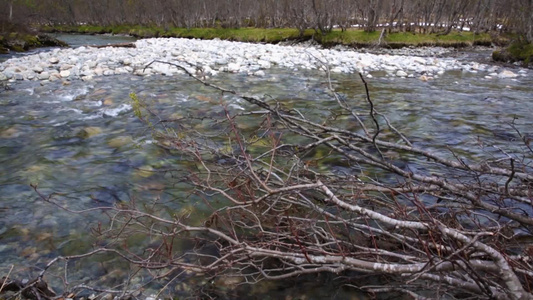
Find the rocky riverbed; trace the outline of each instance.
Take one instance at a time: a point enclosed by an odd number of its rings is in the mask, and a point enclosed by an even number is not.
[[[533,120],[533,104],[530,100],[533,90],[531,70],[483,64],[469,53],[461,57],[448,57],[449,48],[420,48],[384,53],[360,53],[348,48],[323,49],[314,45],[270,45],[174,39],[150,39],[136,42],[136,48],[112,48],[40,49],[38,54],[23,54],[0,64],[0,128],[0,186],[3,190],[0,205],[0,271],[12,278],[34,276],[55,257],[80,254],[93,250],[99,238],[89,234],[91,228],[109,223],[106,215],[97,209],[91,214],[71,214],[43,201],[29,185],[36,184],[45,195],[55,193],[54,199],[73,210],[84,210],[106,205],[122,205],[134,200],[140,205],[157,205],[157,211],[193,214],[189,220],[201,224],[213,209],[204,199],[192,199],[187,187],[176,181],[169,171],[187,172],[192,166],[171,151],[163,151],[153,143],[151,132],[133,114],[129,93],[134,93],[163,118],[179,120],[185,116],[194,116],[191,127],[212,137],[224,130],[207,120],[255,108],[235,97],[207,88],[187,76],[162,76],[177,74],[177,69],[159,63],[143,70],[153,59],[182,64],[191,63],[190,70],[210,77],[214,84],[279,102],[284,108],[297,110],[315,120],[326,120],[338,105],[331,95],[323,72],[316,71],[327,64],[334,73],[331,77],[334,87],[357,109],[367,110],[362,83],[347,72],[361,71],[371,77],[371,95],[381,113],[388,115],[393,124],[420,147],[450,155],[449,148],[456,149],[463,160],[490,159],[504,151],[510,155],[519,155],[524,150],[513,146],[520,138],[511,124],[525,136],[532,136]],[[122,260],[98,256],[69,263],[69,283],[111,288],[128,281],[131,287],[145,289],[140,299],[161,290],[162,285],[141,273],[130,279],[131,270]],[[333,286],[298,280],[298,285],[288,282],[253,286],[252,297],[301,298],[311,294],[320,299],[337,292]],[[197,282],[184,275],[169,285],[164,297],[187,298]],[[62,263],[49,269],[44,279],[59,292],[64,284],[58,279],[65,274]],[[150,242],[132,234],[130,251],[142,251]],[[181,241],[173,245],[176,254],[194,250],[195,244]],[[346,173],[355,170],[342,164],[326,167],[328,171]],[[257,117],[243,118],[242,129],[256,128]],[[229,291],[232,287],[229,282],[216,280],[214,285]],[[346,130],[357,130],[356,124],[346,118]],[[125,40],[102,40],[102,36],[94,36],[102,43],[121,43]],[[400,162],[409,168],[419,168],[418,162]],[[92,291],[78,295],[91,299]],[[93,43],[81,35],[80,43]],[[3,90],[3,85],[12,85],[13,89]],[[206,278],[197,278],[202,284]]]
[[[385,76],[408,78],[416,78],[424,81],[437,78],[448,71],[455,70],[479,74],[486,79],[514,78],[527,75],[528,69],[510,70],[499,66],[463,61],[452,58],[437,58],[442,49],[438,48],[420,52],[425,56],[378,54],[362,53],[349,49],[323,49],[310,45],[289,46],[266,44],[254,44],[216,40],[202,40],[171,38],[155,38],[135,41],[135,48],[108,47],[104,48],[80,47],[73,49],[55,49],[51,51],[10,59],[0,64],[0,81],[37,80],[43,81],[72,80],[91,80],[97,76],[106,76],[124,74],[133,74],[143,76],[158,74],[171,76],[182,71],[174,66],[157,63],[145,68],[151,61],[158,60],[180,64],[203,76],[216,76],[219,72],[242,73],[260,77],[265,75],[265,70],[274,67],[288,68],[297,71],[301,69],[316,69],[327,68],[333,73],[351,73],[360,72],[368,77],[375,76],[374,72],[384,71]]]

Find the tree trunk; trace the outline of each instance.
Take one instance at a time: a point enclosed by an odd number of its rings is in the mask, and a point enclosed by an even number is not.
[[[12,21],[13,10],[13,6],[14,0],[11,0],[10,4],[9,5],[9,15],[8,22],[11,23]]]
[[[528,23],[527,27],[526,38],[528,42],[533,43],[533,0],[529,0],[528,7],[527,11],[526,9],[526,14],[529,14],[529,16],[527,16],[527,23]]]

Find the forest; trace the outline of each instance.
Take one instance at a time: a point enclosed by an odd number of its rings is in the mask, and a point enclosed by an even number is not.
[[[336,28],[344,30],[354,26],[362,27],[367,31],[373,31],[383,26],[390,31],[449,33],[454,28],[479,32],[514,32],[522,34],[530,41],[533,36],[533,0],[507,0],[503,1],[491,0],[391,0],[267,0],[263,1],[245,0],[200,0],[196,1],[184,0],[131,0],[123,1],[101,0],[90,1],[72,0],[8,0],[0,3],[0,22],[44,24],[54,25],[63,24],[84,24],[117,25],[125,24],[167,26],[190,28],[219,26],[227,28],[252,27],[273,28],[291,27],[304,30],[310,28],[326,32]]]

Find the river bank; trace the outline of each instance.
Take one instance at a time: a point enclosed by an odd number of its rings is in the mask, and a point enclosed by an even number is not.
[[[357,27],[342,29],[338,28],[326,33],[320,33],[313,29],[301,30],[294,28],[257,28],[253,27],[235,28],[187,28],[129,25],[101,26],[97,25],[58,25],[54,26],[42,26],[38,29],[43,32],[55,34],[60,33],[83,34],[93,35],[100,34],[122,35],[138,38],[148,38],[169,37],[209,40],[214,39],[254,43],[287,44],[312,43],[326,48],[343,47],[380,51],[401,50],[405,48],[434,47],[461,49],[466,49],[474,47],[498,47],[493,50],[492,59],[497,62],[510,63],[521,63],[523,67],[528,67],[533,59],[533,45],[529,43],[519,42],[520,38],[516,34],[497,32],[490,33],[486,32],[479,33],[468,31],[453,31],[447,34],[433,33],[390,32],[383,27],[373,32],[367,32]]]
[[[203,40],[176,38],[154,38],[135,41],[134,48],[110,47],[103,48],[85,47],[59,49],[21,57],[12,58],[0,64],[0,81],[37,80],[45,81],[68,80],[90,80],[94,77],[127,74],[149,76],[157,74],[171,76],[182,72],[177,67],[166,64],[156,63],[146,67],[150,62],[157,60],[173,63],[178,63],[203,76],[216,76],[219,72],[238,73],[260,77],[265,76],[265,70],[275,67],[286,68],[294,71],[326,69],[333,73],[361,73],[370,78],[380,72],[380,76],[407,78],[417,78],[424,81],[435,79],[448,71],[457,70],[477,74],[486,79],[501,78],[514,78],[527,75],[528,71],[524,69],[514,71],[495,65],[488,65],[451,58],[436,58],[431,47],[426,52],[427,56],[382,55],[358,52],[351,49],[326,49],[304,44],[288,46],[269,44],[257,44],[217,40]]]
[[[340,45],[349,46],[355,48],[382,47],[396,49],[406,47],[422,47],[426,46],[437,47],[454,47],[489,46],[493,44],[503,45],[509,41],[504,37],[493,38],[488,33],[456,32],[445,35],[435,33],[431,34],[416,34],[401,32],[383,33],[379,30],[372,32],[366,32],[360,29],[352,28],[346,30],[336,29],[322,35],[313,29],[301,31],[295,28],[190,28],[186,28],[127,25],[108,26],[86,25],[73,26],[67,25],[60,26],[43,26],[38,30],[48,33],[102,34],[127,35],[139,38],[169,37],[203,39],[213,39],[217,38],[230,41],[276,44],[282,42],[302,42],[311,40],[325,47],[332,47]]]
[[[11,51],[18,52],[24,52],[33,49],[43,47],[64,47],[69,46],[65,43],[46,34],[21,33],[17,32],[11,32],[13,33],[0,34],[0,54],[6,54]]]

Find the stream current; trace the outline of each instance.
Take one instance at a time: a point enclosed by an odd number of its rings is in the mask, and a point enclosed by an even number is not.
[[[130,75],[95,77],[92,81],[72,81],[68,86],[58,82],[43,83],[30,81],[12,83],[11,89],[0,92],[0,274],[7,274],[13,264],[18,274],[34,274],[49,261],[59,255],[74,255],[90,250],[94,242],[89,230],[107,219],[97,214],[77,215],[60,209],[41,200],[30,184],[36,185],[42,194],[58,193],[57,200],[69,209],[76,210],[112,205],[133,199],[139,202],[157,201],[176,211],[191,205],[183,194],[183,187],[173,183],[164,173],[152,172],[168,168],[180,168],[178,158],[150,143],[150,132],[133,114],[129,94],[133,92],[153,107],[176,117],[188,114],[205,117],[221,114],[220,94],[183,75],[142,77]],[[482,75],[450,70],[436,80],[422,81],[415,78],[396,78],[377,72],[369,81],[371,96],[377,109],[389,116],[393,124],[419,146],[445,153],[450,146],[467,160],[483,157],[502,150],[515,154],[523,149],[511,145],[520,138],[509,124],[513,121],[522,134],[533,135],[533,75],[523,76],[516,79],[484,79]],[[259,96],[267,95],[280,102],[320,118],[320,113],[337,106],[328,90],[325,73],[318,71],[301,71],[273,68],[265,71],[265,77],[253,77],[240,74],[221,73],[211,79],[216,84]],[[365,106],[362,84],[356,75],[337,74],[331,78],[337,90],[356,106]],[[74,276],[80,280],[95,282],[110,280],[95,262],[94,267],[85,266]],[[231,96],[224,96],[223,100],[232,112],[251,109],[251,105]],[[490,146],[480,151],[480,142]],[[197,207],[200,219],[202,210]]]

